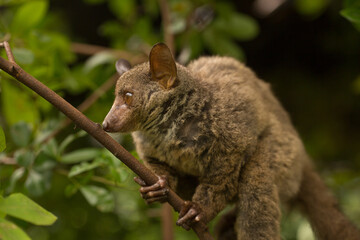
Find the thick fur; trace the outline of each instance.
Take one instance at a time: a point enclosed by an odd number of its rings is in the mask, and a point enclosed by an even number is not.
[[[170,186],[178,192],[180,196],[199,204],[204,212],[206,221],[211,221],[228,203],[235,203],[235,208],[221,220],[217,229],[219,239],[265,240],[280,239],[280,204],[297,199],[308,216],[319,239],[334,240],[346,239],[360,240],[360,233],[344,216],[339,210],[336,202],[312,167],[303,145],[286,112],[270,90],[270,85],[257,78],[251,70],[232,58],[222,57],[203,57],[191,63],[186,67],[177,64],[177,78],[175,83],[170,89],[165,89],[157,82],[152,80],[148,63],[141,64],[126,72],[119,79],[116,88],[117,99],[126,89],[134,92],[134,100],[126,121],[132,121],[131,129],[137,151],[147,166],[154,170],[156,174],[168,176]]]

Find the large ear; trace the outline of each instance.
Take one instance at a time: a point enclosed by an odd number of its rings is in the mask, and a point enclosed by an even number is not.
[[[119,59],[115,64],[116,69],[119,75],[120,76],[130,69],[131,69],[131,65],[127,60],[123,59]]]
[[[157,43],[159,44],[154,45],[150,53],[149,59],[150,63],[151,76],[152,80],[157,82],[166,89],[169,89],[175,85],[177,77],[177,70],[175,62],[169,48],[168,48],[166,44],[162,43]]]

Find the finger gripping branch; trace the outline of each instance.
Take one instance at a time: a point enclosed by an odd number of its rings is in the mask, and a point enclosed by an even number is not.
[[[155,202],[159,202],[163,203],[168,201],[168,197],[169,189],[167,181],[166,176],[158,176],[158,181],[155,183],[151,185],[147,185],[144,180],[143,180],[139,177],[135,177],[134,180],[137,183],[141,186],[140,191],[142,197],[146,202],[148,204]]]

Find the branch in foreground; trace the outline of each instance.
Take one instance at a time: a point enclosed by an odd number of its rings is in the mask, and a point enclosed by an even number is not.
[[[0,68],[28,87],[48,101],[62,112],[74,122],[79,127],[87,132],[106,148],[134,172],[139,176],[149,185],[155,184],[159,178],[143,165],[102,129],[101,125],[93,122],[78,110],[50,89],[21,68],[14,62],[5,60],[4,58],[0,57]],[[201,222],[194,225],[193,229],[197,235],[202,240],[209,240],[213,239],[208,230],[207,226]],[[184,202],[174,191],[170,190],[169,193],[168,201],[173,208],[179,212]],[[12,51],[6,41],[1,46],[5,47],[7,53]]]

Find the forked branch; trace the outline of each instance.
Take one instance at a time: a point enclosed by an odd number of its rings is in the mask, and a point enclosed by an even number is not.
[[[101,125],[93,122],[78,110],[42,83],[26,72],[18,65],[17,65],[11,52],[10,45],[6,42],[0,43],[0,47],[4,47],[9,60],[0,57],[0,68],[31,89],[56,107],[75,123],[78,127],[84,130],[99,142],[134,172],[144,180],[147,184],[151,185],[157,182],[158,178],[147,168],[143,165],[102,129]],[[203,223],[198,223],[194,225],[193,229],[197,235],[202,240],[211,240],[213,239],[208,230],[207,226]],[[168,201],[173,208],[179,213],[180,209],[184,202],[174,191],[170,190]]]

